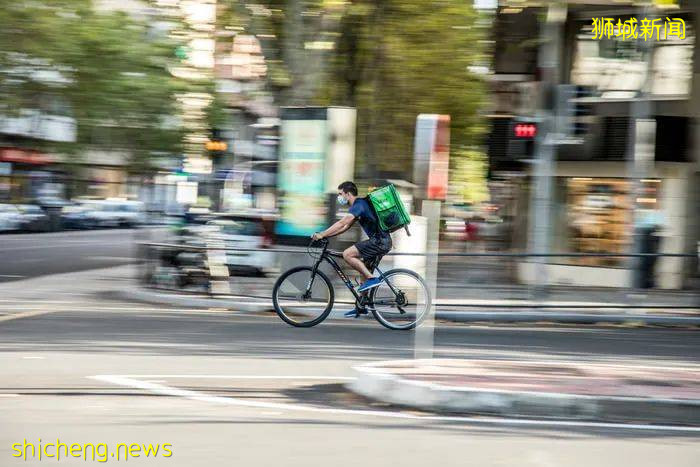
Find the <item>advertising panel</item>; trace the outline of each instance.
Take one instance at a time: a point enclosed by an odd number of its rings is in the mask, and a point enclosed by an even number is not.
[[[324,198],[325,182],[324,165],[326,152],[327,132],[327,122],[323,119],[299,119],[285,118],[284,113],[281,125],[281,147],[278,180],[279,186],[281,217],[277,224],[277,233],[282,235],[307,236],[323,228],[325,217]],[[300,112],[306,109],[291,109]],[[305,116],[292,114],[291,117]],[[315,116],[307,112],[310,117]]]

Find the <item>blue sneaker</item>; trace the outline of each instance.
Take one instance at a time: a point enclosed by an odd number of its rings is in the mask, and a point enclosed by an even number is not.
[[[369,314],[367,310],[363,308],[361,309],[355,308],[343,314],[347,318],[356,318],[362,315],[364,315]]]
[[[364,282],[357,290],[359,292],[364,292],[380,285],[382,281],[382,279],[377,277],[373,277]]]

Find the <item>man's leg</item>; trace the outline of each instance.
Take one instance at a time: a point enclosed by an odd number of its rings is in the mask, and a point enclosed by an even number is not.
[[[369,279],[373,277],[372,273],[370,272],[362,260],[360,253],[356,246],[353,245],[345,250],[343,253],[343,257],[346,262],[355,270],[361,274],[364,280]]]
[[[364,281],[372,277],[372,275],[362,260],[359,250],[355,246],[351,246],[343,252],[343,258],[351,267],[362,275]],[[355,318],[361,315],[365,315],[368,313],[364,306],[360,309],[356,305],[353,309],[345,313],[344,316],[350,318]]]

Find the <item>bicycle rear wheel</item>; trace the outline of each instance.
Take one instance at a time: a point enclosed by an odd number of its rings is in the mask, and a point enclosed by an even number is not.
[[[272,298],[275,310],[282,320],[293,326],[300,327],[311,327],[323,321],[328,315],[332,309],[334,300],[334,291],[329,279],[325,274],[317,270],[311,283],[313,268],[306,266],[301,266],[289,270],[280,276],[273,288]]]
[[[430,310],[431,300],[429,289],[420,275],[410,270],[404,269],[393,269],[384,274],[385,279],[381,284],[370,291],[368,303],[375,318],[384,326],[393,330],[409,330],[414,328],[426,318]],[[393,291],[389,284],[393,286]]]

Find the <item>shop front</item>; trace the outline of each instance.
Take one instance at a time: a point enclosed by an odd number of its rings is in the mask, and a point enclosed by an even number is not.
[[[47,170],[53,160],[50,155],[31,149],[12,147],[0,147],[0,202],[26,202],[33,201],[53,194],[54,180],[53,173]]]
[[[551,252],[586,254],[610,253],[686,253],[694,250],[697,240],[696,217],[693,211],[694,186],[697,182],[697,175],[689,164],[675,163],[658,163],[648,178],[636,181],[626,177],[627,166],[622,162],[561,162],[557,164],[551,208]],[[685,280],[692,272],[692,264],[688,258],[660,258],[657,262],[613,256],[581,256],[575,257],[548,258],[545,267],[547,283],[551,285],[567,285],[601,287],[637,287],[645,267],[652,276],[650,282],[656,287],[671,289],[683,288]],[[521,282],[534,284],[536,271],[534,259],[518,264],[518,277]]]

